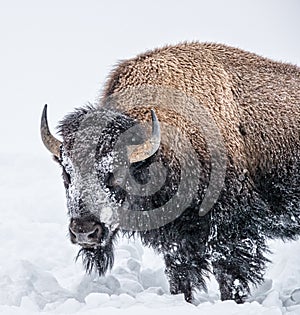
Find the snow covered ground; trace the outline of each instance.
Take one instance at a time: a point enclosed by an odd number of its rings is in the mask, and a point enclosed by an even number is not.
[[[294,290],[300,287],[300,242],[283,243],[279,241],[269,243],[273,252],[272,259],[274,263],[267,268],[265,284],[253,290],[253,295],[246,304],[238,305],[233,301],[220,302],[216,280],[210,280],[208,293],[197,293],[198,307],[185,302],[182,295],[171,296],[168,291],[168,284],[163,272],[164,266],[161,258],[155,255],[150,249],[142,247],[140,243],[121,239],[116,249],[116,261],[113,270],[104,277],[100,278],[94,275],[86,276],[80,261],[74,262],[78,248],[70,243],[67,236],[67,225],[68,221],[65,208],[63,190],[59,169],[47,154],[39,156],[31,155],[26,157],[16,154],[1,154],[0,159],[1,220],[0,225],[0,314],[76,314],[80,315],[107,314],[164,314],[171,311],[173,315],[182,314],[208,314],[212,315],[247,314],[277,315],[281,314],[300,315],[300,291]]]
[[[217,283],[212,279],[207,293],[197,293],[198,306],[187,304],[181,295],[172,297],[169,293],[162,260],[140,244],[121,240],[116,250],[116,263],[111,273],[100,279],[94,276],[86,276],[80,261],[74,262],[78,249],[69,242],[67,235],[67,219],[64,195],[64,189],[58,168],[41,144],[38,127],[42,106],[49,103],[49,119],[51,128],[67,112],[89,100],[93,102],[104,79],[117,60],[129,58],[147,49],[187,40],[214,41],[240,47],[279,60],[300,64],[299,19],[299,1],[261,0],[194,1],[154,0],[143,3],[139,1],[59,0],[43,1],[35,0],[15,1],[0,1],[0,36],[1,40],[0,77],[1,94],[0,140],[0,314],[74,314],[83,315],[106,314],[171,314],[240,315],[277,315],[281,314],[300,315],[300,291],[291,292],[300,287],[300,241],[291,243],[271,242],[273,264],[268,267],[264,284],[253,291],[253,298],[243,305],[220,301]]]

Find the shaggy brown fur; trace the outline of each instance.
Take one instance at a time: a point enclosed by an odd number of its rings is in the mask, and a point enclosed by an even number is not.
[[[209,109],[223,135],[228,152],[235,162],[243,168],[247,168],[254,175],[258,169],[276,169],[297,153],[300,145],[300,70],[297,66],[273,61],[245,51],[223,45],[203,43],[186,43],[175,46],[169,46],[142,54],[132,59],[122,62],[112,71],[104,92],[104,99],[113,94],[129,88],[150,85],[175,89],[192,96]],[[160,115],[158,107],[159,120],[168,122],[181,119],[165,112]],[[190,122],[178,121],[176,124],[190,133]],[[144,121],[146,112],[139,109],[135,115]],[[190,112],[188,105],[185,110]]]

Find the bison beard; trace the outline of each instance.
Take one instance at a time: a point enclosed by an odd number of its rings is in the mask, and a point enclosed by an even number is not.
[[[114,261],[114,247],[113,240],[109,239],[104,246],[99,246],[95,248],[81,248],[77,255],[76,260],[77,261],[79,257],[82,257],[82,261],[87,273],[91,273],[92,271],[96,271],[100,276],[104,275],[107,271],[107,270],[112,268]]]
[[[114,261],[113,247],[111,244],[103,248],[102,247],[98,247],[95,249],[82,248],[79,252],[76,258],[76,261],[81,255],[83,263],[83,264],[87,272],[90,273],[94,270],[98,271],[99,276],[101,276],[105,274],[107,270],[112,268]]]

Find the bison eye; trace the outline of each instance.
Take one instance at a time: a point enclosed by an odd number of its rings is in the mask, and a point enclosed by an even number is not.
[[[71,182],[71,178],[70,176],[66,171],[64,167],[61,168],[63,169],[62,174],[63,178],[65,187],[68,188],[68,187]]]
[[[112,173],[107,173],[105,176],[104,181],[106,186],[109,188],[113,187],[113,178],[114,178]]]

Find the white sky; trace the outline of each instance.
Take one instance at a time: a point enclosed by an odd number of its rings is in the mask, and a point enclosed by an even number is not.
[[[120,1],[80,0],[0,0],[0,102],[1,106],[0,129],[1,151],[34,153],[43,156],[47,155],[39,138],[39,121],[42,108],[45,103],[49,103],[49,118],[52,129],[56,126],[57,121],[74,108],[95,100],[108,73],[116,62],[157,46],[193,40],[219,42],[236,46],[279,60],[300,64],[300,0],[252,0],[248,1],[236,0],[214,0],[206,1],[186,0],[182,1],[160,0],[143,1],[133,0]]]

